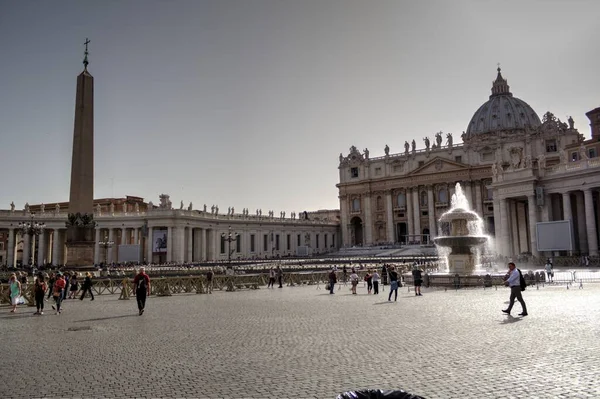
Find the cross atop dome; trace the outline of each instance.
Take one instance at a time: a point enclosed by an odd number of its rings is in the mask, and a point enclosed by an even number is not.
[[[508,85],[507,80],[502,77],[501,72],[500,64],[498,63],[497,73],[498,72],[496,80],[493,83],[492,90],[491,88],[492,93],[490,99],[495,96],[500,95],[507,95],[512,96]]]

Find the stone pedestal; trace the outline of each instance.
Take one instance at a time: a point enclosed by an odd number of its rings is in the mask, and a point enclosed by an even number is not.
[[[75,268],[79,269],[86,268],[93,268],[94,262],[94,248],[95,244],[92,240],[92,242],[66,242],[67,252],[67,261],[66,266],[69,268]]]
[[[473,273],[475,270],[475,256],[471,254],[452,254],[448,256],[448,261],[449,273],[452,274],[468,275]]]

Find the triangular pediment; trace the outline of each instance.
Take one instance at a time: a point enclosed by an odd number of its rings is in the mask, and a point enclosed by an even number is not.
[[[438,157],[436,157],[420,167],[411,172],[409,175],[413,176],[416,175],[423,175],[437,173],[443,173],[457,171],[461,171],[469,168],[464,164],[450,160]]]

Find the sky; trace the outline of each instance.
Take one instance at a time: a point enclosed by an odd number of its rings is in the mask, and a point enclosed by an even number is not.
[[[18,210],[28,204],[68,201],[76,80],[83,67],[84,40],[89,37],[89,70],[95,81],[95,198],[138,196],[156,204],[161,193],[169,194],[174,205],[193,203],[195,209],[218,204],[221,211],[227,208],[295,212],[338,208],[339,154],[348,155],[349,147],[368,148],[371,157],[383,156],[386,144],[392,153],[402,152],[404,141],[416,140],[419,148],[438,131],[453,133],[457,143],[475,111],[488,99],[498,62],[513,94],[531,105],[541,118],[548,109],[564,121],[571,114],[579,131],[589,138],[589,123],[584,113],[600,105],[597,90],[599,1],[487,1],[229,0],[27,1],[0,1],[0,158],[4,167],[0,179],[0,209],[8,209],[12,200]]]

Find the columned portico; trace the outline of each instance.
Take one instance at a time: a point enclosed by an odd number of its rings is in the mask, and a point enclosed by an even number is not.
[[[62,265],[62,261],[60,258],[60,230],[58,229],[54,229],[52,235],[53,233],[53,240],[52,238],[53,243],[52,256],[52,265],[56,267]]]
[[[174,246],[173,239],[173,227],[169,226],[168,225],[167,242],[167,262],[172,262],[173,260],[173,248],[174,250],[173,244]]]
[[[114,256],[114,246],[108,248],[107,254],[107,258],[106,263],[110,264],[114,262],[113,254]],[[114,232],[114,228],[109,228],[108,231],[108,238],[109,242],[115,242]]]
[[[509,222],[507,200],[505,199],[500,199],[500,211],[501,227],[500,232],[499,243],[500,253],[504,255],[508,255],[510,250],[509,247]]]
[[[373,225],[372,221],[371,200],[370,196],[364,196],[364,208],[365,222],[363,226],[365,234],[365,238],[364,242],[368,245],[373,243],[372,225]]]
[[[529,223],[530,249],[533,256],[538,257],[539,255],[537,244],[537,238],[536,227],[538,220],[537,212],[537,208],[535,200],[535,196],[531,195],[527,197],[528,203]]]
[[[8,231],[8,238],[7,259],[7,266],[10,267],[14,267],[15,263],[14,261],[15,257],[15,229],[13,228],[9,228]]]
[[[393,204],[391,191],[387,191],[385,195],[386,201],[386,216],[387,238],[387,242],[392,243],[396,241],[394,233],[393,209]]]
[[[153,244],[152,240],[153,234],[153,227],[149,226],[148,229],[148,237],[146,241],[146,261],[149,263],[153,263]]]
[[[194,244],[193,242],[194,230],[192,227],[188,227],[187,230],[187,255],[185,261],[189,262],[193,262],[193,252]]]
[[[415,237],[412,237],[412,240],[422,244],[422,235],[420,219],[420,211],[419,190],[417,186],[413,190],[413,209],[414,227],[414,231]]]
[[[429,226],[430,236],[430,240],[437,236],[437,232],[435,210],[433,188],[431,185],[427,186],[428,210]]]
[[[28,265],[30,264],[31,250],[31,236],[27,234],[26,233],[23,237],[23,243],[22,260],[22,264],[24,265]]]
[[[586,231],[590,257],[591,256],[598,256],[598,244],[597,231],[596,218],[594,210],[592,190],[588,188],[583,191],[584,196],[585,208]]]
[[[99,244],[101,240],[100,230],[102,230],[98,227],[96,227],[95,232],[95,237],[94,258],[94,264],[97,265],[100,263],[100,244]]]
[[[46,240],[47,236],[46,231],[45,229],[40,232],[38,239],[39,237],[38,246],[37,261],[37,265],[40,266],[45,264]]]

